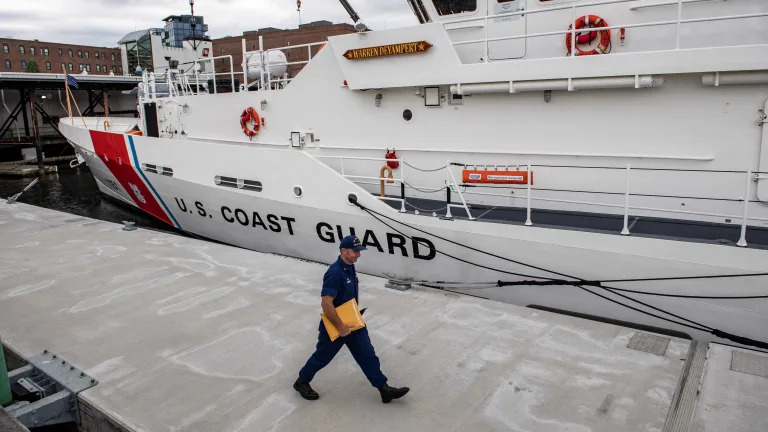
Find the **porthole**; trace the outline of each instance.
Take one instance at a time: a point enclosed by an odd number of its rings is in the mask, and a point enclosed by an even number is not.
[[[406,121],[410,121],[411,120],[413,115],[411,111],[412,110],[407,109],[403,111],[403,117]]]
[[[355,193],[352,193],[348,194],[348,201],[350,205],[356,205],[358,198],[356,194]]]
[[[303,195],[303,191],[302,187],[297,185],[298,186],[294,186],[293,191],[295,197],[297,198],[301,198]]]

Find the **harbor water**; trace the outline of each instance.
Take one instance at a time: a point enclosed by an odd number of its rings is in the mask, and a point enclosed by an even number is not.
[[[22,194],[17,201],[24,203],[87,217],[119,223],[126,221],[133,221],[139,227],[165,231],[174,231],[171,227],[149,216],[108,198],[100,192],[92,174],[85,164],[75,168],[71,168],[65,164],[58,167],[58,173],[51,173],[39,179],[38,183]],[[22,191],[35,177],[0,177],[0,199],[5,199]]]

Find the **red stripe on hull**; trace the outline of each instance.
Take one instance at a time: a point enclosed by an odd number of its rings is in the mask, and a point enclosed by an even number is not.
[[[124,135],[91,130],[90,133],[95,152],[105,164],[110,171],[128,193],[139,208],[172,226],[174,225],[136,171],[139,167],[134,168],[131,164],[131,160]]]

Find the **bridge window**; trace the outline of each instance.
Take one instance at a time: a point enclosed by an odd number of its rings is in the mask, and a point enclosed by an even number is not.
[[[434,4],[440,16],[475,11],[477,6],[477,0],[434,0]]]

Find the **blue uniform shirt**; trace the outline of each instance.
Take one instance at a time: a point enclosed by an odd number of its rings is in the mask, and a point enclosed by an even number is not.
[[[321,296],[330,296],[334,297],[333,306],[337,307],[346,302],[354,298],[359,304],[358,293],[358,282],[354,265],[348,265],[339,257],[336,262],[330,265],[324,276]]]

